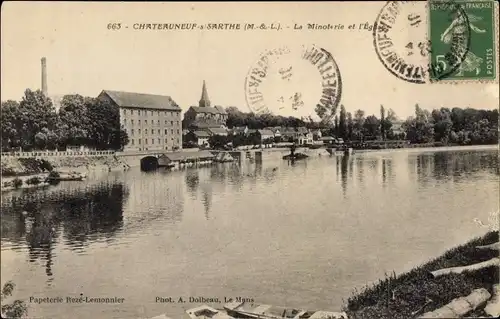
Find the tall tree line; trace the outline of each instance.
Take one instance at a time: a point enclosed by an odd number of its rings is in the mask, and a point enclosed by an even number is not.
[[[55,108],[51,99],[45,96],[40,90],[34,91],[27,89],[20,102],[8,100],[1,103],[1,113],[0,118],[2,149],[6,151],[20,148],[24,150],[65,149],[68,145],[77,146],[85,146],[97,149],[113,149],[117,150],[128,143],[127,133],[121,128],[119,120],[119,107],[94,98],[77,95],[67,95],[62,98],[59,113]]]

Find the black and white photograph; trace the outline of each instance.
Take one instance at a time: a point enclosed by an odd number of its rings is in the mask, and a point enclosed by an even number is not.
[[[355,319],[492,318],[500,316],[500,286],[499,47],[499,4],[493,0],[429,0],[425,1],[193,2],[4,1],[1,12],[1,213],[1,317],[36,319],[241,319]]]

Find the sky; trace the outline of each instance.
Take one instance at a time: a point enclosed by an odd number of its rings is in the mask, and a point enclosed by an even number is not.
[[[381,63],[374,48],[372,32],[365,30],[348,30],[349,24],[373,24],[385,2],[252,3],[155,3],[11,2],[3,3],[1,13],[1,100],[20,100],[26,88],[41,89],[41,57],[47,57],[48,96],[78,93],[85,96],[97,96],[102,89],[167,95],[171,96],[185,112],[191,105],[197,105],[200,98],[202,83],[206,81],[209,96],[213,105],[235,106],[244,111],[249,111],[245,96],[245,79],[263,51],[286,46],[296,48],[302,45],[323,47],[331,53],[339,68],[342,80],[342,94],[340,103],[350,112],[360,109],[378,116],[380,107],[392,108],[401,119],[413,114],[416,102],[423,108],[449,107],[498,108],[498,84],[468,83],[413,84],[395,77]],[[313,107],[321,95],[321,80],[317,69],[300,61],[296,54],[292,62],[295,78],[299,78],[306,105],[296,112],[290,109],[275,111],[297,116],[313,114]],[[133,30],[134,23],[196,23],[200,25],[210,23],[279,23],[283,30]],[[308,23],[344,25],[344,30],[294,30],[295,24],[304,25]],[[108,30],[108,23],[121,23],[121,30]],[[409,32],[404,28],[401,33],[408,38]],[[280,87],[273,87],[270,91],[279,93]]]

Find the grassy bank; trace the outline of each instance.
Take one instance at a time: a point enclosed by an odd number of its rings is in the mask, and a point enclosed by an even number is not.
[[[498,241],[499,237],[498,231],[492,231],[480,238],[476,238],[465,244],[450,250],[441,256],[406,273],[396,276],[395,274],[387,275],[385,279],[370,287],[366,287],[360,292],[355,291],[348,300],[344,310],[348,313],[349,318],[402,318],[414,318],[428,311],[432,311],[447,304],[456,298],[469,295],[476,288],[486,288],[491,294],[493,285],[499,282],[499,268],[495,266],[479,270],[457,274],[449,274],[434,278],[430,275],[430,271],[446,268],[473,264],[485,261],[499,256],[499,252],[492,250],[476,250],[476,246],[491,244]],[[487,315],[481,309],[469,316],[475,317]]]

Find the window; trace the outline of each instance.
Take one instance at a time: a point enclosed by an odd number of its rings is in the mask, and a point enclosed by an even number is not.
[[[148,130],[146,129],[144,131],[146,136],[148,134]]]
[[[138,114],[140,117],[141,114],[140,110],[138,110]]]
[[[165,143],[168,143],[168,138],[165,138]]]
[[[148,140],[146,138],[145,140],[145,144],[147,145],[148,144]]]
[[[125,118],[123,121],[124,125],[126,125],[127,124],[127,120]]]
[[[158,144],[161,144],[161,141],[159,137],[157,140]]]
[[[139,136],[141,133],[141,129],[138,129]]]
[[[171,126],[175,125],[174,124],[173,120],[172,122],[171,120]]]
[[[134,110],[131,110],[131,115],[133,115],[134,114]]]
[[[180,122],[178,121],[177,121],[177,125],[178,127]]]
[[[135,135],[134,134],[134,129],[131,129],[131,136]]]
[[[152,137],[151,142],[151,144],[154,144],[154,139]]]
[[[168,133],[168,129],[165,129],[165,135],[169,134]]]
[[[131,124],[133,125],[134,124],[134,120],[132,118],[131,120]]]
[[[160,125],[160,120],[157,120],[157,124]]]
[[[177,130],[177,134],[180,134],[180,132],[178,128]]]
[[[131,139],[131,144],[134,145],[134,139]]]
[[[168,123],[167,119],[166,121],[165,119],[165,125],[169,124]]]
[[[127,112],[126,111],[128,110],[124,109],[123,112],[123,113],[125,116]]]
[[[158,129],[158,135],[161,135],[161,131],[162,130]]]
[[[177,138],[177,144],[179,144],[179,138]]]
[[[138,122],[139,126],[141,124],[141,120],[139,118]]]
[[[153,116],[153,111],[150,111],[150,115]]]
[[[146,126],[147,124],[147,120],[144,120],[145,124]]]
[[[141,139],[138,139],[138,143],[140,146],[141,142]]]
[[[171,134],[174,134],[174,131],[175,130],[171,129]]]

